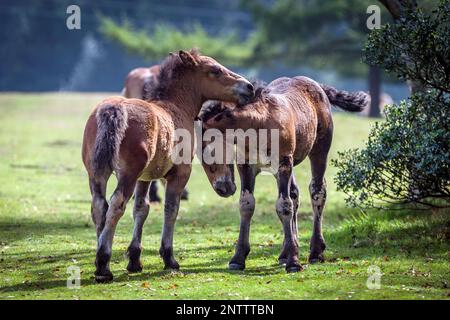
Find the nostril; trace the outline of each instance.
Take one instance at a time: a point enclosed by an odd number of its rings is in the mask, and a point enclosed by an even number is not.
[[[250,84],[247,84],[247,88],[248,90],[253,92],[254,88],[252,84],[248,83]]]
[[[221,183],[217,183],[215,187],[216,191],[221,195],[226,194],[227,190],[226,191],[226,187],[225,185]]]

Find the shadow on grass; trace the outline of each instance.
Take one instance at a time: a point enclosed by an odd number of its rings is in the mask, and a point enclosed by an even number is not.
[[[399,211],[379,213],[374,212],[344,221],[336,228],[326,230],[325,235],[329,250],[325,253],[330,265],[336,263],[337,258],[345,258],[354,261],[381,257],[388,253],[391,260],[398,258],[424,258],[428,255],[441,256],[445,258],[445,254],[450,249],[449,240],[450,220],[448,214],[442,213],[431,217],[429,213]],[[227,271],[227,265],[234,252],[234,247],[230,245],[215,245],[189,248],[181,250],[175,247],[175,255],[180,258],[181,269],[184,274],[201,274],[220,273],[232,275],[261,276],[275,274],[284,269],[276,263],[276,259],[281,250],[281,244],[265,245],[254,243],[248,261],[260,259],[269,260],[259,267],[251,267],[243,272]],[[31,252],[2,253],[2,258],[14,260],[9,263],[18,265],[25,264],[38,267],[30,270],[52,278],[52,264],[60,262],[64,264],[71,259],[80,260],[79,266],[89,266],[88,270],[93,270],[93,262],[95,258],[95,248],[79,250],[58,251],[46,256],[36,256]],[[13,233],[8,241],[31,236],[41,236],[51,233],[64,234],[88,229],[86,225],[73,222],[40,222],[26,221],[18,225],[0,221],[0,233],[5,234]],[[192,219],[183,219],[180,227],[200,228],[204,224],[211,228],[229,226],[221,217],[222,213],[214,213],[214,220],[206,212],[225,211],[221,206],[220,210],[214,206],[203,208]],[[123,271],[115,272],[114,283],[157,279],[169,275],[171,271],[145,271],[139,274],[130,275],[125,271],[126,261],[122,260],[123,253],[115,249],[112,260],[123,265]],[[66,279],[53,279],[21,283],[0,288],[0,293],[19,291],[29,292],[66,286]],[[199,263],[183,263],[186,259],[195,260],[194,254],[220,251],[220,255],[211,255],[211,259],[205,262],[205,255]],[[301,238],[301,263],[306,261],[310,232]],[[158,250],[145,248],[143,256],[159,256]],[[328,214],[336,214],[349,209],[336,207],[327,210]],[[270,219],[259,216],[255,224],[268,224]],[[94,279],[83,279],[83,283],[94,286]],[[160,261],[156,268],[163,268]],[[199,224],[193,226],[193,221]],[[150,266],[154,270],[156,266]]]

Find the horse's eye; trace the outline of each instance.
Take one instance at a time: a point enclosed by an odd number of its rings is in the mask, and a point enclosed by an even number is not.
[[[221,68],[217,67],[212,67],[210,71],[210,75],[211,74],[215,76],[218,76],[222,74],[222,72]]]

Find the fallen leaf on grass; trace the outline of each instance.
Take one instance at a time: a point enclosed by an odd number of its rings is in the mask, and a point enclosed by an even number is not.
[[[174,289],[178,288],[178,284],[174,283],[175,284],[170,285],[168,289]]]

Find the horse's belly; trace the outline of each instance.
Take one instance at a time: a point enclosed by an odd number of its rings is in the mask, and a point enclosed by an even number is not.
[[[172,167],[173,165],[171,159],[155,159],[155,161],[152,161],[142,172],[138,180],[141,181],[149,181],[157,179],[163,178]]]

